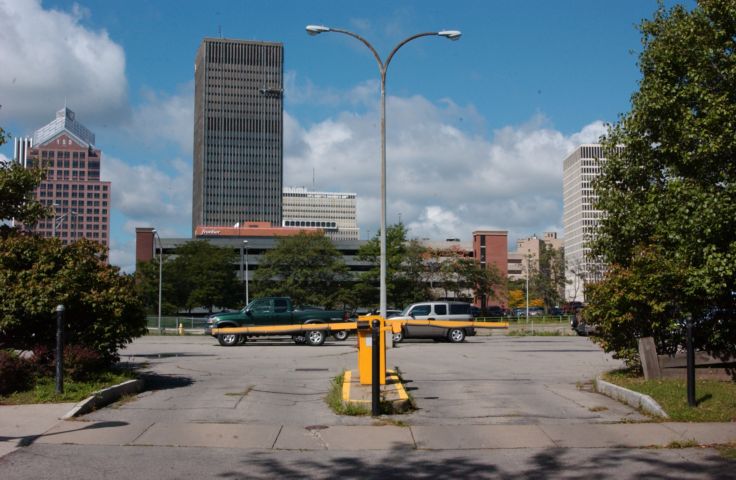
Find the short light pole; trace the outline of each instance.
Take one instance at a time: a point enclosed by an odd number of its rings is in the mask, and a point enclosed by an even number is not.
[[[250,304],[249,303],[249,281],[248,274],[249,276],[248,267],[248,240],[243,240],[243,245],[245,249],[245,291],[246,305]]]
[[[63,343],[64,331],[63,318],[65,309],[64,305],[59,304],[55,309],[56,313],[57,330],[56,331],[56,351],[55,374],[55,390],[56,394],[62,394],[64,390],[63,385]]]
[[[161,327],[161,317],[162,295],[162,260],[163,252],[161,239],[156,229],[153,229],[154,236],[158,239],[159,253],[159,267],[158,290],[158,329],[160,334],[162,332]]]
[[[381,118],[380,122],[381,144],[381,207],[380,230],[380,316],[385,319],[387,302],[386,293],[386,275],[387,271],[386,256],[386,75],[389,64],[398,50],[407,43],[418,38],[428,36],[439,36],[453,40],[458,40],[462,35],[460,31],[454,30],[445,30],[437,32],[426,32],[413,35],[399,42],[387,56],[385,61],[382,61],[378,53],[372,45],[363,37],[347,30],[317,25],[307,25],[306,30],[309,35],[316,35],[328,32],[341,33],[352,37],[363,43],[373,54],[378,64],[381,83]]]

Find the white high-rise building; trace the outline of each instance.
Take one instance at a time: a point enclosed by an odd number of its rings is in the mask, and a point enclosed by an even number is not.
[[[563,213],[565,260],[567,265],[566,272],[567,282],[565,296],[568,301],[585,301],[585,285],[600,278],[603,268],[601,264],[591,261],[588,257],[589,249],[587,243],[593,236],[603,212],[594,208],[593,204],[596,199],[591,182],[600,175],[600,167],[604,159],[601,144],[587,144],[577,147],[563,162]]]
[[[286,227],[310,227],[323,229],[328,237],[334,240],[359,240],[359,234],[356,216],[356,205],[357,195],[353,193],[327,192],[314,192],[302,187],[285,187],[283,191],[282,204],[282,225]]]

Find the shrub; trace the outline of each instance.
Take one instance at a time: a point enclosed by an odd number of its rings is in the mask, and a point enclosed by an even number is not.
[[[105,369],[107,363],[100,353],[90,348],[76,345],[65,346],[64,353],[64,373],[74,380],[86,380]]]
[[[32,376],[29,363],[12,352],[5,350],[0,350],[0,395],[4,395],[15,392],[25,390],[31,387],[32,383]]]

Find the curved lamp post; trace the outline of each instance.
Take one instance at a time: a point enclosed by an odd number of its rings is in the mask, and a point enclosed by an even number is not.
[[[162,285],[162,258],[163,252],[161,239],[156,229],[152,229],[153,233],[158,240],[159,248],[159,271],[158,294],[158,328],[160,334],[161,332],[161,319]]]
[[[418,38],[428,36],[438,36],[447,38],[454,41],[460,39],[462,32],[455,30],[445,30],[437,32],[426,32],[413,35],[403,40],[397,44],[383,62],[373,46],[363,37],[347,30],[317,25],[308,25],[306,29],[307,33],[312,36],[328,32],[341,33],[357,39],[367,46],[374,56],[378,64],[381,81],[381,119],[380,123],[381,135],[381,203],[380,234],[380,313],[381,317],[386,318],[386,205],[386,100],[385,96],[386,88],[386,75],[389,64],[398,50],[407,43]]]

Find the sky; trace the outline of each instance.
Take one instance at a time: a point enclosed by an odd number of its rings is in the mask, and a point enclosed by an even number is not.
[[[380,85],[377,63],[368,49],[357,40],[335,32],[309,37],[304,26],[315,24],[350,30],[367,38],[384,58],[402,40],[415,33],[452,29],[464,32],[456,43],[440,37],[419,38],[402,47],[391,62],[387,76],[387,223],[404,222],[411,238],[471,240],[474,230],[507,230],[511,247],[520,238],[555,230],[562,237],[562,161],[581,143],[593,143],[628,109],[640,75],[636,62],[642,41],[637,26],[656,11],[657,0],[523,0],[507,2],[493,0],[417,1],[375,0],[368,2],[327,1],[173,0],[80,1],[0,0],[0,126],[14,136],[27,136],[50,121],[65,103],[96,136],[97,147],[103,149],[102,179],[112,181],[111,263],[129,272],[135,269],[135,227],[155,227],[164,238],[191,236],[194,55],[205,36],[281,42],[285,51],[284,135],[284,185],[358,194],[357,214],[362,240],[376,235],[380,219]],[[12,142],[0,148],[0,160],[12,157]]]

